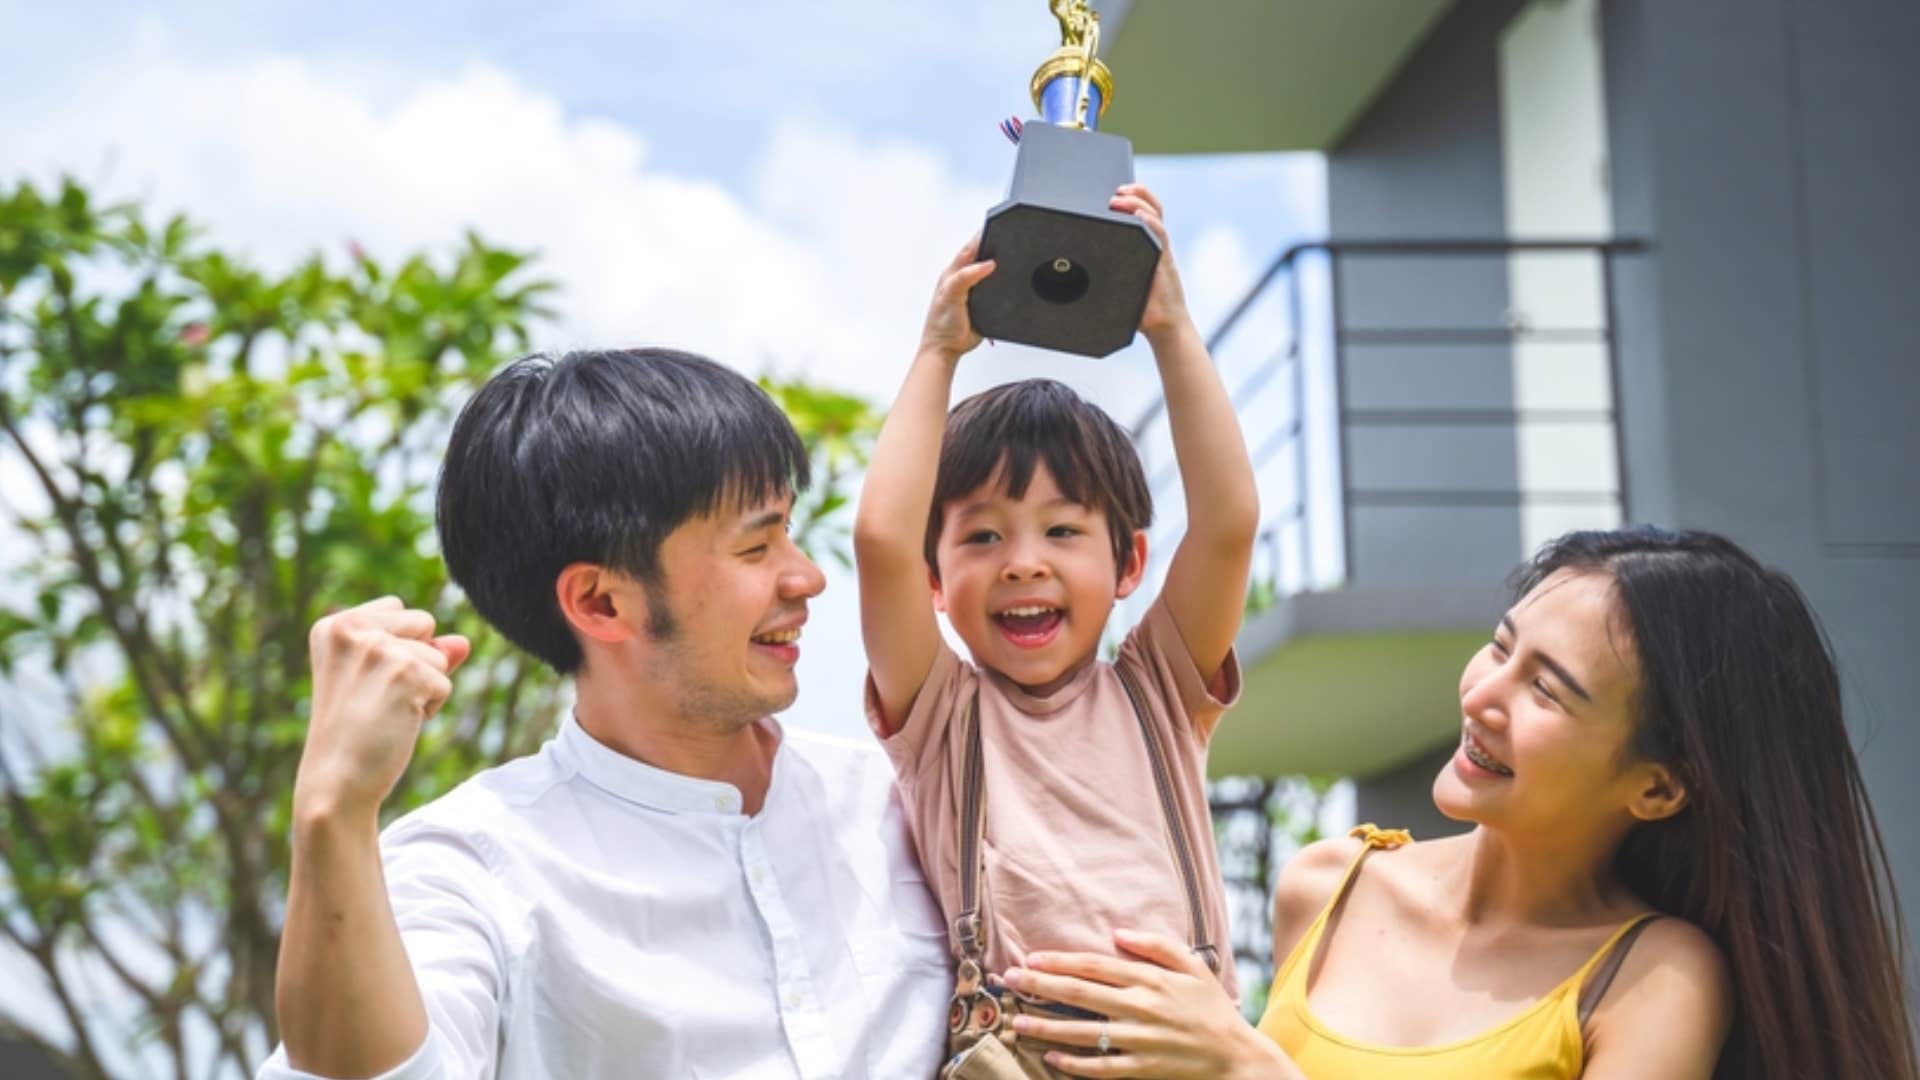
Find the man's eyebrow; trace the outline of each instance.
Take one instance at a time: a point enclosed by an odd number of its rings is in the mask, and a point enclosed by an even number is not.
[[[736,531],[738,535],[747,535],[760,532],[772,527],[783,525],[788,517],[788,509],[778,508],[761,513],[741,525]]]
[[[1545,653],[1535,650],[1535,654],[1543,665],[1560,681],[1584,702],[1591,703],[1592,698],[1588,691],[1560,664]],[[1517,628],[1509,616],[1502,615],[1501,625],[1516,639],[1519,635]]]

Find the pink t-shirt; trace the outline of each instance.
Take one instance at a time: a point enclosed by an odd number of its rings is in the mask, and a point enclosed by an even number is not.
[[[1154,781],[1151,760],[1116,665],[1132,673],[1164,748],[1193,854],[1208,938],[1220,952],[1222,985],[1238,1000],[1224,900],[1204,782],[1206,745],[1217,722],[1241,691],[1239,664],[1231,652],[1209,686],[1197,670],[1164,603],[1157,600],[1123,643],[1115,661],[1089,663],[1065,686],[1045,698],[1033,696],[999,674],[968,664],[943,644],[900,732],[885,738],[872,680],[868,680],[866,711],[897,771],[911,835],[949,926],[959,910],[958,836],[966,746],[964,718],[977,685],[979,689],[984,798],[983,920],[986,970],[1001,972],[1037,949],[1116,953],[1111,930],[1120,927],[1189,939],[1189,907]]]

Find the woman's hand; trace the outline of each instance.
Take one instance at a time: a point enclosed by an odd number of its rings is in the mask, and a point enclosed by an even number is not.
[[[1105,1014],[1108,1022],[1052,1020],[1022,1014],[1013,1019],[1018,1035],[1089,1049],[1088,1055],[1048,1052],[1047,1061],[1069,1075],[1089,1077],[1137,1077],[1155,1080],[1307,1080],[1274,1043],[1246,1023],[1213,974],[1182,942],[1166,936],[1117,930],[1115,944],[1141,961],[1084,953],[1032,953],[1026,966],[1005,972],[1005,984],[1022,994]],[[1103,1037],[1110,1053],[1100,1054]]]

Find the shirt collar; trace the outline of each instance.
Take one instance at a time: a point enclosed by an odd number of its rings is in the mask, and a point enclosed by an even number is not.
[[[743,806],[741,792],[729,783],[683,775],[658,768],[606,746],[584,730],[571,710],[562,721],[557,740],[559,753],[586,780],[615,797],[644,807],[672,813],[739,815]],[[780,778],[780,760],[785,748],[784,734],[774,719],[767,717],[758,722],[769,727],[778,740],[767,797]]]
[[[1044,716],[1060,711],[1083,695],[1094,678],[1101,663],[1096,658],[1089,658],[1062,686],[1045,696],[1033,694],[999,672],[982,666],[981,671],[1019,711],[1030,716]]]

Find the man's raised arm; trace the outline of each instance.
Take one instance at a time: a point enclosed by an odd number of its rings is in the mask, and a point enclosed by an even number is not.
[[[290,1065],[305,1072],[337,1077],[372,1077],[405,1062],[421,1048],[428,1035],[427,1013],[388,899],[379,850],[379,809],[409,762],[421,724],[438,710],[450,691],[449,675],[469,655],[469,643],[459,636],[434,636],[434,617],[388,597],[328,616],[315,624],[310,639],[314,678],[310,724],[295,783],[289,895],[276,984],[276,1014]]]

